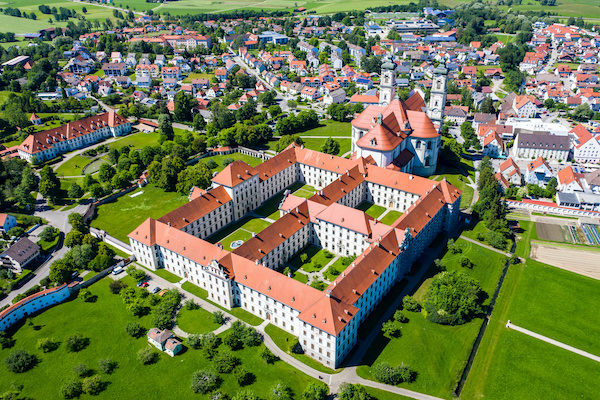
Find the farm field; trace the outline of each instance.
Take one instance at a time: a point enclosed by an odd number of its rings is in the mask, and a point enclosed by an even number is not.
[[[148,185],[141,189],[137,189],[113,201],[100,205],[96,210],[97,217],[92,220],[91,224],[94,228],[105,230],[109,234],[127,243],[129,242],[127,235],[149,217],[157,219],[176,208],[186,203],[188,198],[176,192],[167,192],[153,185]],[[132,198],[131,195],[134,195],[143,190],[143,194],[137,196]]]
[[[21,323],[13,336],[15,343],[14,349],[0,349],[0,358],[4,359],[15,349],[25,349],[38,357],[39,363],[33,370],[18,374],[9,372],[4,368],[0,376],[0,387],[6,392],[13,382],[24,387],[21,396],[39,399],[62,399],[59,391],[65,379],[74,377],[73,367],[82,362],[100,374],[105,388],[96,398],[107,399],[179,399],[204,398],[194,394],[190,388],[190,379],[194,371],[214,368],[214,363],[206,359],[202,351],[185,348],[183,352],[174,358],[160,352],[158,362],[150,365],[143,365],[135,358],[138,350],[149,347],[144,335],[138,340],[129,336],[124,329],[129,322],[139,322],[146,330],[152,326],[152,314],[136,318],[128,311],[120,296],[111,294],[108,289],[109,279],[104,279],[91,286],[90,290],[98,299],[94,302],[86,303],[79,299],[70,300],[33,317],[35,328]],[[280,361],[268,365],[259,357],[264,345],[255,347],[247,348],[233,352],[246,369],[252,372],[254,379],[246,388],[262,398],[268,398],[271,387],[280,381],[297,393],[302,393],[308,383],[317,381]],[[78,333],[89,339],[89,345],[79,352],[71,353],[66,351],[64,343],[55,351],[46,354],[35,348],[39,339],[48,337],[63,342],[72,333]],[[241,389],[232,374],[222,374],[220,390],[232,397]],[[116,369],[109,375],[100,373],[98,369],[98,360],[109,357],[117,363]],[[228,351],[225,345],[218,347],[219,352]],[[94,398],[86,395],[80,398]]]
[[[594,354],[600,354],[600,348],[593,338],[597,337],[599,328],[598,314],[589,314],[581,304],[590,304],[599,301],[600,282],[530,260],[525,263],[510,267],[490,321],[462,394],[461,398],[501,399],[510,398],[595,398],[598,390],[596,377],[600,372],[599,364],[593,361],[505,327],[507,320],[517,325]]]

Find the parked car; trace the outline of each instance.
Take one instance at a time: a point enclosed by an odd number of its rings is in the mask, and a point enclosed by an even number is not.
[[[143,288],[145,288],[149,286],[149,283],[147,282],[143,282],[141,286]]]
[[[112,272],[114,274],[112,275],[117,275],[124,271],[123,267],[119,266],[119,267],[114,268]]]
[[[139,281],[136,285],[137,287],[141,287],[144,282],[145,281]]]
[[[158,286],[156,287],[152,290],[152,294],[156,294],[157,293],[161,290]]]

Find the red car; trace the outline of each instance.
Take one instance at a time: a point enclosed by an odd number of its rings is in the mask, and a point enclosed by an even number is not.
[[[145,288],[149,286],[149,283],[147,282],[143,282],[141,285],[142,288]]]

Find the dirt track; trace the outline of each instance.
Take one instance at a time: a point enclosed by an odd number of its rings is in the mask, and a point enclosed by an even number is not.
[[[574,249],[563,246],[554,246],[532,242],[531,247],[531,258],[550,265],[596,279],[600,280],[600,252],[582,250]]]

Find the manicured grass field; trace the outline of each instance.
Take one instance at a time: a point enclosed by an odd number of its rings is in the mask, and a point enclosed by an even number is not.
[[[131,147],[140,149],[146,146],[153,146],[158,145],[159,136],[160,136],[158,132],[151,132],[149,133],[140,132],[128,135],[108,145],[112,148],[119,149],[127,145]]]
[[[305,148],[312,149],[312,150],[321,151],[321,146],[325,143],[326,138],[321,139],[311,138],[303,138]],[[351,139],[333,139],[338,141],[340,145],[340,149],[337,156],[342,156],[346,153],[350,151],[351,147]]]
[[[596,377],[600,374],[600,367],[598,363],[523,334],[505,328],[506,321],[510,319],[515,324],[589,352],[600,355],[600,347],[594,339],[598,334],[598,314],[589,312],[588,308],[580,305],[597,303],[600,291],[600,282],[530,260],[525,264],[511,266],[505,280],[500,294],[462,394],[461,398],[503,399],[508,398],[596,398],[598,389]]]
[[[363,202],[356,208],[364,212],[374,218],[378,218],[386,210],[385,207],[377,205],[367,202]]]
[[[155,271],[150,271],[153,273],[166,280],[171,283],[176,283],[182,280],[183,279],[165,269],[161,268],[160,268]],[[137,269],[148,269],[138,264],[135,265],[140,268]]]
[[[82,168],[91,162],[92,158],[80,155],[76,155],[65,162],[58,167],[55,171],[58,177],[63,177],[76,176],[83,175]]]
[[[351,137],[351,122],[340,122],[332,120],[325,120],[320,122],[319,127],[306,131],[301,133],[301,136],[320,136],[329,137],[344,136]]]
[[[263,217],[267,217],[274,220],[278,220],[280,218],[279,205],[283,199],[285,190],[268,199],[261,207],[260,207],[254,212]],[[297,182],[286,189],[291,191],[292,193],[294,192],[303,186],[301,182]]]
[[[306,184],[300,187],[296,190],[292,192],[292,194],[299,197],[308,198],[312,197],[316,192],[316,190],[311,186]]]
[[[55,22],[52,25],[48,23],[48,18],[35,20],[10,16],[2,14],[0,16],[0,25],[3,32],[12,32],[16,34],[31,33],[39,32],[39,30],[51,27],[63,27],[67,25],[67,21]],[[22,47],[24,46],[19,43],[15,43]],[[14,5],[20,7],[20,3]],[[41,5],[41,2],[37,3]]]
[[[216,244],[218,242],[222,244],[224,249],[230,251],[235,250],[230,246],[233,241],[239,240],[246,241],[252,237],[252,233],[258,233],[270,225],[270,223],[259,218],[245,217],[245,218],[228,227],[225,228],[218,232],[206,240]]]
[[[132,322],[138,322],[147,329],[151,327],[151,314],[140,318],[134,317],[126,308],[120,296],[111,294],[108,289],[109,279],[104,279],[90,287],[92,294],[98,297],[96,302],[86,303],[79,298],[54,307],[32,318],[38,330],[23,323],[14,335],[16,349],[25,349],[39,357],[39,364],[32,370],[19,374],[8,372],[3,365],[0,377],[0,386],[6,392],[13,382],[24,387],[21,396],[39,399],[60,399],[59,390],[65,380],[74,376],[73,367],[79,363],[83,363],[98,372],[98,360],[109,357],[117,363],[117,367],[111,375],[101,374],[106,389],[97,397],[104,399],[168,399],[172,398],[183,399],[200,398],[190,390],[190,378],[194,371],[214,367],[213,363],[205,358],[203,351],[186,348],[183,353],[173,358],[161,352],[156,364],[144,366],[136,359],[137,351],[148,346],[145,336],[136,340],[125,333],[125,324]],[[296,393],[301,393],[309,382],[317,381],[280,361],[270,365],[265,363],[260,356],[263,345],[236,351],[235,356],[239,358],[243,366],[255,375],[254,382],[246,386],[261,398],[268,398],[270,388],[278,381],[282,381]],[[74,332],[89,338],[89,345],[82,351],[75,353],[66,352],[64,342],[55,352],[45,353],[36,349],[37,339],[49,337],[62,342]],[[232,374],[225,374],[220,389],[231,397],[240,390]],[[14,349],[2,349],[0,353],[1,360],[7,357]],[[229,351],[222,344],[217,351]]]
[[[387,225],[392,225],[403,213],[399,211],[394,210],[391,210],[379,221]]]
[[[326,250],[315,246],[310,246],[306,249],[301,251],[297,256],[293,257],[291,264],[294,270],[301,269],[306,272],[314,272],[318,271],[328,263],[332,260],[326,257]],[[302,263],[301,258],[301,254],[306,254],[308,257],[305,263]]]
[[[268,334],[278,347],[298,360],[312,368],[325,373],[334,374],[336,371],[327,367],[310,357],[304,354],[297,354],[290,351],[290,345],[296,337],[277,327],[272,324],[268,324],[265,328],[265,332]]]
[[[213,321],[213,314],[201,308],[193,310],[188,310],[185,306],[177,313],[177,325],[185,332],[192,334],[200,334],[213,331],[221,326]]]
[[[142,189],[138,189],[110,202],[100,205],[96,210],[97,217],[91,222],[91,226],[104,230],[114,237],[128,243],[127,235],[149,217],[157,219],[176,208],[184,204],[188,201],[187,196],[183,196],[176,192],[167,192],[153,185],[148,185]],[[143,190],[143,194],[133,197],[130,196],[139,192]]]
[[[219,155],[203,158],[198,161],[200,162],[207,163],[210,159],[216,162],[218,166],[211,171],[215,171],[219,172],[221,171],[226,167],[223,165],[223,161],[228,158],[235,160],[240,160],[253,167],[254,167],[262,163],[262,159],[235,152],[231,154],[223,155]]]
[[[393,365],[397,365],[403,362],[413,367],[419,373],[416,381],[410,384],[404,383],[399,386],[436,396],[450,399],[462,372],[483,319],[478,317],[463,325],[455,326],[445,326],[430,322],[420,313],[404,311],[410,321],[402,325],[402,337],[389,340],[380,333],[357,370],[359,376],[374,380],[370,368],[377,362],[386,361]],[[503,267],[503,256],[460,239],[457,242],[463,253],[454,255],[447,252],[442,259],[442,262],[448,271],[458,270],[465,271],[479,281],[483,289],[489,296],[483,305],[488,304],[495,288]],[[433,276],[437,273],[436,267],[432,265],[426,274],[424,280],[414,294],[415,298],[422,301]],[[472,270],[460,267],[460,258],[463,254],[476,264]]]
[[[343,258],[338,258],[331,266],[330,265],[324,273],[325,278],[330,281],[332,281],[338,277],[351,263],[352,262],[344,262]],[[337,274],[333,274],[330,272],[333,268],[334,269],[339,273]]]
[[[536,232],[536,226],[535,222],[531,221],[519,220],[520,229],[517,233],[516,247],[515,254],[516,255],[524,258],[529,257],[531,246],[531,240],[535,237],[537,237]]]
[[[214,76],[214,74],[202,73],[190,73],[187,77],[183,79],[183,83],[190,83],[195,79],[199,79],[206,78],[210,81]]]

